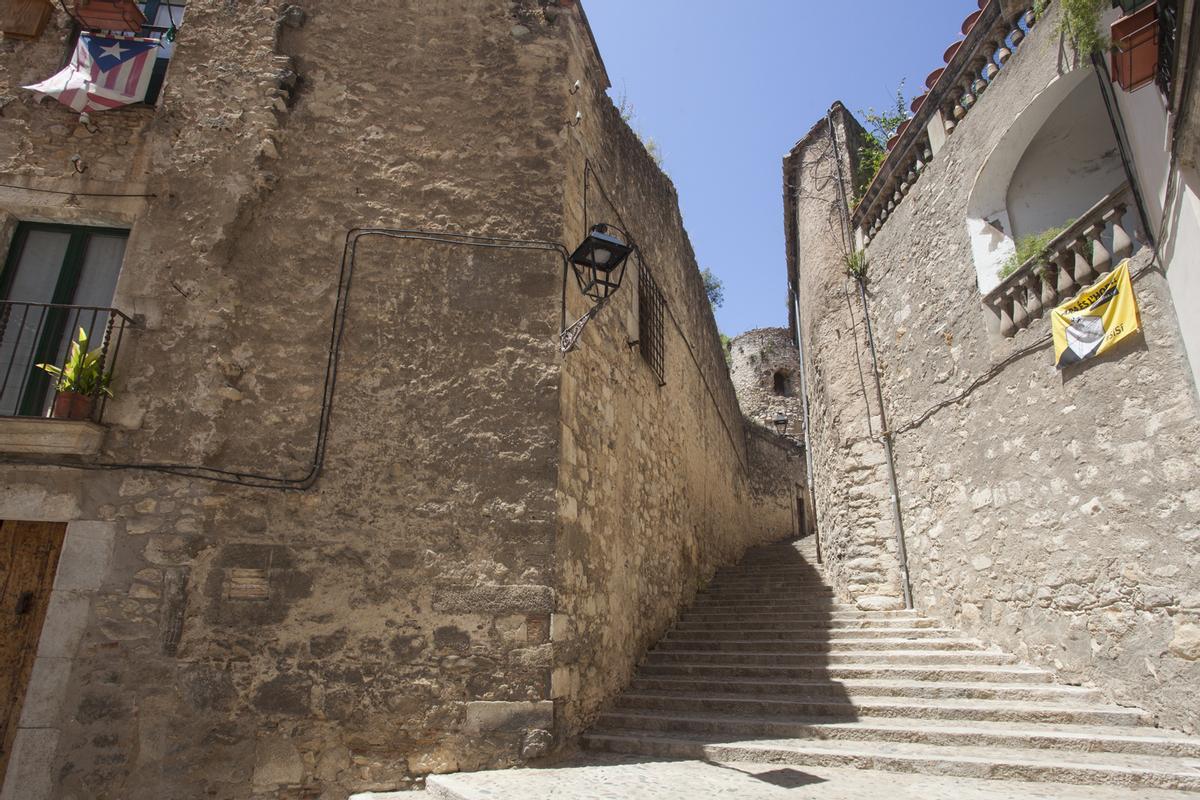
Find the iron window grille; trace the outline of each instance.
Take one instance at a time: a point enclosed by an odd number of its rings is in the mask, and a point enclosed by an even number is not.
[[[1177,43],[1178,15],[1176,0],[1158,0],[1158,60],[1155,76],[1155,82],[1166,100],[1168,110],[1172,105],[1172,94]]]
[[[639,337],[638,342],[641,356],[658,379],[659,386],[665,385],[664,352],[664,343],[665,301],[662,293],[649,271],[639,263],[638,300],[638,323]]]

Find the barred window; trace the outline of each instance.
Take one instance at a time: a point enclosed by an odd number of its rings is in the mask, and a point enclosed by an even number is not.
[[[665,385],[664,354],[664,332],[665,302],[663,295],[649,271],[643,265],[639,265],[638,308],[639,347],[642,357],[657,377],[660,386]]]

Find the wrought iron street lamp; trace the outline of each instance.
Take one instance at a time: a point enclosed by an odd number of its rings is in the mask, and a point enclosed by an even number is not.
[[[788,426],[789,420],[787,416],[780,412],[776,414],[772,420],[771,420],[777,432],[781,435],[785,433]]]
[[[586,238],[571,255],[569,259],[581,293],[594,301],[594,305],[580,318],[560,333],[560,350],[565,353],[573,348],[588,321],[594,317],[621,285],[628,257],[637,249],[629,236],[614,226],[602,223],[593,226]],[[624,239],[610,233],[610,229],[620,232]]]

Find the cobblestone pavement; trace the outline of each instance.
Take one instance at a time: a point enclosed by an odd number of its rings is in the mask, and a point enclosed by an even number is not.
[[[701,800],[705,798],[736,798],[743,800],[868,800],[1010,800],[1016,798],[1039,800],[1198,800],[1200,794],[1179,791],[985,780],[849,769],[742,763],[726,764],[685,760],[678,761],[590,754],[550,767],[430,776],[427,792],[440,800]],[[352,800],[387,800],[404,797],[399,794],[356,794]]]

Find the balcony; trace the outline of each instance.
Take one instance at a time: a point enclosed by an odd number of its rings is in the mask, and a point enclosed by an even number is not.
[[[1026,261],[983,298],[983,303],[995,316],[1001,336],[1010,338],[1043,316],[1047,310],[1072,297],[1081,288],[1091,283],[1133,254],[1139,243],[1129,235],[1124,219],[1134,202],[1129,185],[1124,183],[1078,217],[1077,221],[1048,243],[1042,253]]]
[[[97,452],[104,434],[102,424],[108,396],[100,387],[108,382],[127,327],[134,323],[126,314],[114,308],[8,301],[0,302],[0,451],[12,453],[51,454],[85,454]],[[87,393],[59,392],[60,380],[38,365],[48,365],[70,373],[74,345],[80,331],[86,335],[90,369],[103,380]]]
[[[926,80],[927,92],[914,100],[911,108],[913,115],[889,144],[888,154],[861,201],[852,213],[852,227],[861,232],[863,244],[869,244],[916,183],[943,143],[977,104],[988,87],[1002,71],[1036,22],[1032,0],[981,0],[979,11],[971,14],[963,23],[962,30],[965,38],[951,45],[942,56],[946,66],[934,70]]]

